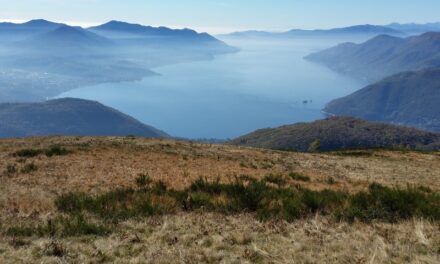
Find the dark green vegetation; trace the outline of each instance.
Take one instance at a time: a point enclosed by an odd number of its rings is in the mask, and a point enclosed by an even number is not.
[[[10,236],[19,237],[29,237],[33,236],[48,237],[67,237],[87,235],[106,235],[110,233],[110,229],[102,225],[95,224],[86,219],[83,215],[78,214],[66,217],[61,216],[50,219],[45,223],[40,225],[28,225],[24,224],[11,227],[6,230],[6,235]]]
[[[37,164],[36,166],[33,162],[31,163],[25,164],[21,170],[20,169],[21,173],[28,174],[38,170]]]
[[[372,85],[366,87],[348,96],[332,101],[326,106],[325,111],[334,115],[352,116],[368,120],[397,123],[420,128],[436,131],[440,131],[440,69],[430,69],[421,71],[402,73],[392,76]]]
[[[302,123],[271,129],[262,129],[238,138],[231,141],[229,144],[271,149],[295,151],[309,151],[313,152],[320,151],[329,151],[347,149],[363,149],[374,148],[407,149],[429,150],[440,149],[440,134],[427,132],[411,128],[365,121],[348,117],[335,117],[310,123]]]
[[[403,39],[386,35],[379,36],[361,44],[345,43],[334,47],[305,57],[310,60],[322,63],[334,70],[340,72],[368,81],[376,81],[396,73],[407,71],[413,71],[440,66],[440,32],[430,32],[422,35]]]
[[[311,217],[318,213],[331,216],[336,220],[353,221],[358,220],[363,222],[380,221],[392,223],[413,218],[422,218],[434,221],[440,221],[440,194],[426,188],[414,188],[409,186],[405,189],[384,187],[378,184],[371,184],[367,190],[352,194],[342,191],[337,191],[329,189],[318,191],[311,190],[297,185],[289,185],[289,179],[282,176],[270,175],[260,181],[246,176],[236,177],[235,181],[230,183],[209,182],[201,177],[183,191],[169,189],[162,181],[154,182],[146,175],[140,175],[136,181],[137,188],[122,188],[94,196],[84,193],[67,193],[56,198],[55,204],[62,215],[49,219],[43,224],[35,225],[21,224],[7,228],[5,232],[8,236],[23,237],[29,236],[54,237],[66,237],[88,235],[108,235],[118,222],[133,218],[137,218],[174,213],[178,211],[192,211],[196,210],[222,213],[226,214],[247,213],[252,213],[261,221],[273,219],[285,220],[291,222],[297,219]],[[295,180],[308,181],[309,178],[296,174],[292,174],[288,176]]]
[[[188,211],[200,209],[225,213],[237,213],[248,212],[255,213],[260,220],[279,218],[291,221],[300,218],[304,218],[318,213],[325,214],[331,214],[341,219],[352,221],[356,219],[363,221],[379,220],[393,222],[414,217],[420,217],[435,220],[440,220],[440,195],[425,188],[419,188],[395,189],[375,184],[370,185],[369,190],[351,195],[345,192],[331,190],[315,191],[300,187],[292,187],[288,185],[288,180],[282,176],[270,175],[259,181],[247,176],[238,177],[231,183],[209,182],[201,178],[192,183],[190,187],[182,191],[171,190],[162,182],[138,181],[139,189],[119,189],[96,196],[91,196],[84,193],[70,193],[59,196],[55,202],[59,211],[70,214],[80,214],[86,212],[108,220],[123,220],[135,217],[171,213],[177,210],[184,210]],[[305,177],[300,180],[309,180]]]
[[[79,99],[67,98],[48,101],[41,103],[10,103],[0,104],[0,138],[11,137],[42,136],[52,135],[79,136],[83,135],[90,136],[121,136],[132,135],[150,137],[168,137],[167,134],[152,127],[144,124],[114,109],[105,106],[97,102]],[[27,153],[28,156],[33,153]],[[52,153],[44,153],[47,155]]]
[[[311,180],[310,177],[297,173],[293,172],[289,174],[290,175],[288,176],[294,180],[308,182]]]
[[[13,154],[14,156],[26,158],[35,157],[42,154],[46,155],[48,157],[57,156],[61,156],[70,154],[72,152],[67,149],[58,145],[53,145],[48,148],[40,149],[24,149],[17,151]]]

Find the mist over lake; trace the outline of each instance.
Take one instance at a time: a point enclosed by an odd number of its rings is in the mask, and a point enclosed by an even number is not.
[[[263,41],[236,39],[223,39],[230,45],[240,48],[241,52],[217,56],[212,60],[184,63],[155,68],[152,70],[161,75],[145,78],[141,81],[103,84],[79,88],[62,94],[57,97],[71,97],[96,100],[134,117],[145,123],[161,129],[173,136],[189,138],[214,138],[223,139],[236,137],[260,128],[280,126],[286,124],[316,120],[323,117],[321,111],[327,103],[333,99],[347,95],[363,87],[365,84],[346,76],[334,72],[323,66],[304,60],[303,57],[311,53],[337,44],[339,40],[300,39]]]

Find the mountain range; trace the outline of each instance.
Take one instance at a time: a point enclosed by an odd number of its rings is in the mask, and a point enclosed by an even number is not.
[[[150,68],[183,62],[212,59],[215,55],[237,51],[236,49],[205,33],[201,33],[188,29],[173,29],[162,27],[153,27],[114,21],[96,27],[88,28],[75,27],[43,20],[33,20],[22,24],[0,23],[0,85],[0,102],[15,101],[40,101],[78,87],[109,82],[134,81],[155,74]]]
[[[97,102],[79,99],[67,98],[37,103],[8,103],[0,104],[0,138],[39,136],[47,136],[51,135],[64,136],[122,136],[133,135],[147,137],[169,137],[166,133],[147,125],[143,124],[135,119],[116,110],[103,105]]]
[[[411,128],[361,120],[349,117],[334,117],[323,120],[321,120],[310,123],[301,123],[274,128],[261,129],[228,142],[233,145],[282,150],[307,151],[330,151],[348,149],[387,148],[402,147],[406,148],[427,150],[440,149],[440,134],[428,132]]]
[[[369,24],[327,29],[314,29],[310,30],[300,29],[293,29],[288,31],[280,32],[253,30],[233,32],[232,33],[219,35],[221,37],[250,38],[278,38],[301,37],[319,37],[330,36],[341,37],[349,35],[360,35],[372,37],[383,34],[402,37],[406,36],[422,34],[428,32],[440,32],[440,22],[435,23],[430,23],[422,24],[410,23],[406,24],[394,23],[386,25],[373,25]]]
[[[371,37],[376,36],[381,34],[385,34],[397,36],[403,36],[406,34],[404,32],[388,27],[384,26],[372,25],[367,24],[365,25],[358,25],[346,27],[329,29],[303,30],[305,29],[294,29],[284,32],[278,32],[260,31],[254,30],[238,32],[234,32],[229,34],[220,35],[223,37],[250,38],[280,38],[303,37],[342,37],[347,35],[352,36],[360,35],[366,37]]]
[[[394,23],[387,25],[386,26],[386,27],[391,28],[398,31],[403,32],[409,35],[417,35],[422,34],[428,32],[440,32],[440,22],[435,22],[437,23],[430,23],[422,24],[410,23],[406,24]]]
[[[381,35],[360,44],[348,43],[344,43],[332,48],[321,51],[307,56],[306,59],[321,63],[338,72],[350,75],[356,78],[364,80],[368,82],[376,81],[393,74],[405,71],[411,71],[420,70],[432,67],[436,67],[440,66],[440,32],[429,32],[418,36],[414,36],[406,38],[400,38],[387,35]]]
[[[324,111],[333,115],[353,116],[359,118],[401,124],[440,132],[440,68],[435,68],[414,72],[405,72],[394,75],[374,84],[368,86],[352,94],[342,98],[334,100],[327,105]]]

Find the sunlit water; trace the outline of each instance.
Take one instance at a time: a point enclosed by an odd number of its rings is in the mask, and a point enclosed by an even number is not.
[[[58,97],[73,97],[96,100],[134,117],[145,123],[161,129],[174,136],[190,138],[215,138],[222,139],[236,137],[260,128],[272,127],[299,122],[315,120],[323,117],[321,110],[330,100],[346,95],[362,87],[362,84],[346,76],[339,75],[324,67],[304,60],[303,57],[311,52],[331,46],[336,43],[316,40],[302,41],[279,41],[273,42],[237,41],[229,40],[228,43],[241,48],[240,53],[218,56],[215,60],[178,64],[154,69],[160,76],[146,78],[138,82],[105,84],[81,88],[64,93]]]

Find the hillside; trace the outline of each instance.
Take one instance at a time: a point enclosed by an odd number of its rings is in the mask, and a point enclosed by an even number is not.
[[[308,151],[314,142],[319,141],[319,143],[314,150],[327,151],[347,149],[382,148],[404,147],[420,149],[440,149],[440,134],[426,132],[410,128],[365,121],[349,117],[335,117],[310,123],[302,123],[276,128],[262,129],[235,139],[229,143],[236,145],[272,149],[278,149],[302,151]]]
[[[0,263],[57,263],[61,262],[122,263],[130,262],[167,263],[321,263],[324,258],[327,263],[369,262],[374,263],[438,263],[439,222],[416,217],[389,222],[381,220],[371,222],[339,220],[321,208],[322,204],[334,200],[332,194],[341,199],[346,191],[354,193],[366,191],[371,182],[379,182],[385,190],[394,186],[425,186],[412,191],[421,197],[440,191],[440,153],[428,153],[375,150],[359,155],[354,152],[322,153],[313,154],[272,151],[222,145],[213,145],[155,139],[133,138],[88,138],[45,138],[0,140]],[[226,213],[209,209],[209,194],[199,191],[183,197],[192,207],[181,207],[173,197],[179,197],[179,191],[188,187],[202,175],[209,181],[225,184],[237,182],[238,175],[247,175],[241,179],[270,180],[282,179],[271,175],[279,175],[286,178],[277,184],[257,185],[266,190],[289,187],[297,191],[290,194],[294,197],[304,190],[310,206],[317,208],[306,216],[287,221],[275,217],[261,221],[253,210]],[[287,201],[270,201],[274,212]],[[97,200],[110,203],[100,215]],[[246,193],[247,200],[251,202],[262,194]],[[410,216],[413,202],[402,200]],[[81,216],[81,207],[90,205],[95,211],[86,212]],[[229,202],[225,196],[216,198],[219,204]],[[199,180],[192,188],[196,190],[204,187]],[[432,205],[425,203],[424,211],[430,209]],[[128,201],[126,211],[119,210]],[[390,202],[396,196],[386,196]],[[153,192],[148,186],[154,182]],[[162,211],[154,209],[161,204]],[[104,218],[116,214],[115,218]],[[79,199],[76,192],[82,192]],[[168,192],[176,196],[167,196]],[[71,210],[76,211],[71,217]],[[140,209],[135,212],[132,207]]]
[[[427,68],[440,66],[440,32],[430,32],[418,36],[403,38],[394,37],[386,35],[379,36],[361,44],[347,43],[309,55],[306,59],[323,64],[336,71],[367,81],[377,81],[388,76],[399,72],[408,71],[421,70]]]
[[[381,81],[366,87],[348,96],[332,101],[326,106],[325,111],[335,115],[353,116],[365,119],[395,123],[436,131],[440,131],[440,69],[436,68],[415,72],[409,72],[397,74]]]
[[[63,99],[52,100],[41,103],[8,103],[0,104],[0,138],[21,137],[48,135],[67,135],[112,136],[120,136],[135,135],[149,137],[168,137],[165,133],[154,128],[143,124],[136,120],[114,109],[105,106],[97,102],[78,99],[67,98]]]

